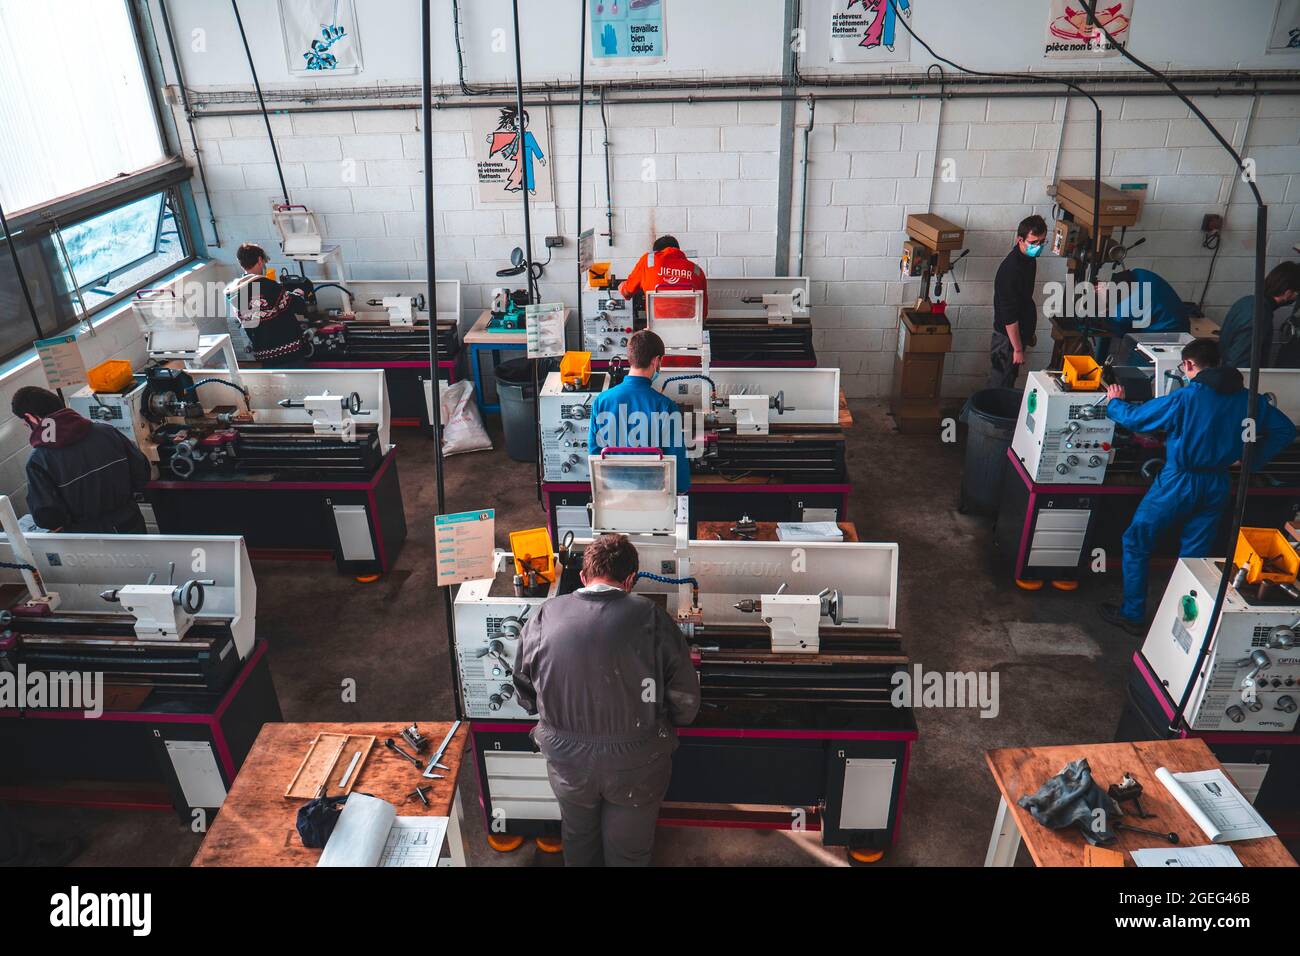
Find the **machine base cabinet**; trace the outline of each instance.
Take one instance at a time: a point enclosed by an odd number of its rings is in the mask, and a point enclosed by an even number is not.
[[[221,696],[196,695],[183,701],[183,709],[173,697],[152,708],[147,700],[138,710],[107,710],[93,720],[79,711],[0,710],[0,799],[141,809],[173,808],[185,824],[193,823],[195,810],[205,811],[208,820],[216,813],[264,723],[282,720],[264,643],[260,640],[230,687]]]
[[[914,729],[892,731],[782,730],[693,727],[678,728],[680,748],[673,755],[672,777],[660,817],[660,825],[821,830],[824,845],[866,849],[886,849],[896,837]],[[473,742],[486,830],[493,835],[559,836],[560,812],[546,776],[545,757],[533,750],[528,723],[475,720]]]

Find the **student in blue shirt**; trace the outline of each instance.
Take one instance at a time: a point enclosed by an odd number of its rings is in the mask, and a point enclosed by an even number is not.
[[[1116,303],[1108,323],[1118,335],[1133,333],[1190,332],[1190,308],[1164,278],[1150,270],[1134,269],[1118,273],[1110,281],[1128,289],[1137,286],[1136,295],[1126,295]]]
[[[1228,311],[1221,326],[1219,343],[1223,354],[1224,364],[1237,368],[1249,368],[1251,364],[1251,348],[1255,298],[1252,294],[1240,298]],[[1295,302],[1300,291],[1300,263],[1290,261],[1278,264],[1266,276],[1264,289],[1266,298],[1265,321],[1260,330],[1264,337],[1260,367],[1271,367],[1271,350],[1273,338],[1273,313],[1285,305]]]
[[[664,344],[657,333],[644,329],[634,333],[629,339],[627,350],[629,371],[620,384],[598,395],[594,402],[589,427],[588,446],[590,455],[598,455],[605,447],[657,448],[676,457],[677,494],[687,494],[691,480],[686,448],[686,422],[676,403],[653,386],[665,352]]]

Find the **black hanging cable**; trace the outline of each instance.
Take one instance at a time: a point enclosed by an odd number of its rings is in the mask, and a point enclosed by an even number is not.
[[[604,138],[603,142],[604,154],[607,213],[606,211],[607,227],[606,236],[610,247],[614,246],[614,240],[612,201],[612,183],[609,133],[605,99],[606,95],[607,84],[600,87],[600,109]]]
[[[1090,24],[1095,25],[1127,60],[1161,81],[1189,108],[1233,159],[1252,192],[1257,205],[1254,308],[1251,348],[1250,380],[1248,394],[1247,421],[1258,427],[1259,378],[1263,347],[1262,328],[1265,322],[1271,323],[1272,317],[1266,303],[1265,276],[1267,230],[1267,209],[1255,181],[1255,177],[1238,153],[1195,104],[1165,76],[1129,52],[1126,45],[1118,42],[1095,16],[1096,0],[1083,0]],[[1215,599],[1195,661],[1168,726],[1169,733],[1177,734],[1184,730],[1184,715],[1209,653],[1226,596],[1232,572],[1232,561],[1225,555],[1224,566]],[[1229,555],[1234,547],[1244,520],[1255,441],[1244,442],[1235,505],[1228,539]]]
[[[432,99],[431,80],[432,62],[431,39],[432,25],[431,0],[421,0],[421,41],[422,63],[421,83],[424,163],[426,267],[427,287],[426,298],[429,308],[430,338],[429,342],[432,397],[430,412],[431,431],[435,442],[434,458],[437,514],[446,514],[441,426],[440,389],[437,373],[437,359],[438,353],[436,323],[435,223],[433,201],[432,150]],[[451,675],[456,675],[458,664],[456,649],[454,608],[450,585],[436,588],[442,594]],[[458,719],[466,716],[459,691],[459,682],[452,679],[453,701]]]
[[[11,233],[2,205],[0,205],[0,229],[2,229],[5,242],[8,247],[16,277],[35,330],[37,339],[42,338],[44,334],[41,328],[37,311],[18,254],[14,238]]]
[[[581,263],[581,246],[583,197],[582,193],[583,175],[583,144],[585,89],[585,64],[587,56],[587,0],[580,0],[580,47],[578,109],[577,180],[576,221],[577,247],[577,289],[578,349],[585,347],[585,322],[583,308],[583,273]]]
[[[237,0],[231,0],[236,22],[247,58],[271,149],[285,205],[289,205],[290,201],[281,163],[264,97],[238,6]]]
[[[1065,78],[1054,77],[1049,74],[1042,75],[974,70],[963,66],[936,53],[913,29],[897,5],[897,0],[888,0],[894,10],[896,19],[919,44],[934,58],[960,72],[972,75],[1039,83],[1058,83],[1083,96],[1091,103],[1095,111],[1094,130],[1094,154],[1093,233],[1090,254],[1091,261],[1086,281],[1093,282],[1098,278],[1103,265],[1101,243],[1099,239],[1101,208],[1102,111],[1096,99],[1079,85]],[[1085,319],[1080,331],[1085,342],[1089,341],[1089,330]]]
[[[177,85],[182,107],[185,113],[197,169],[202,187],[209,220],[213,235],[213,247],[220,248],[221,242],[206,176],[205,165],[194,127],[195,113],[191,105],[174,39],[167,0],[158,0],[166,38],[177,80]]]

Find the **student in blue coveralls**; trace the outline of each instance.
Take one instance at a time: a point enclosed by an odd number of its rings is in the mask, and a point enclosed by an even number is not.
[[[1117,273],[1108,281],[1127,293],[1115,301],[1104,303],[1107,313],[1103,326],[1103,337],[1098,338],[1095,355],[1098,362],[1103,361],[1111,349],[1112,337],[1118,339],[1130,333],[1185,333],[1190,331],[1191,309],[1164,278],[1147,269],[1133,269]]]
[[[632,447],[659,448],[665,455],[672,454],[677,458],[676,472],[677,494],[687,494],[691,479],[685,443],[686,439],[684,419],[674,401],[653,387],[665,352],[664,344],[656,333],[644,329],[634,333],[628,341],[627,354],[630,369],[620,384],[598,395],[594,402],[589,428],[588,446],[590,454],[597,455],[606,447]]]
[[[1155,482],[1147,492],[1123,538],[1123,605],[1102,604],[1099,609],[1102,618],[1136,636],[1145,635],[1146,599],[1149,558],[1156,543],[1167,528],[1182,525],[1181,557],[1208,557],[1229,497],[1229,469],[1241,459],[1244,450],[1243,435],[1247,428],[1248,393],[1241,372],[1230,366],[1221,366],[1219,345],[1209,340],[1196,340],[1183,347],[1181,368],[1189,384],[1165,396],[1138,404],[1125,401],[1123,386],[1109,386],[1106,415],[1118,425],[1133,432],[1164,431],[1166,458]],[[1259,398],[1252,468],[1262,467],[1296,438],[1296,427],[1261,394]]]

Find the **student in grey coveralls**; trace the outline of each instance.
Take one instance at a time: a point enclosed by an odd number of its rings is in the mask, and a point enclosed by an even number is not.
[[[546,601],[526,624],[520,639],[514,676],[520,704],[540,717],[532,738],[547,759],[549,780],[560,804],[564,857],[567,866],[645,866],[650,861],[658,812],[670,779],[672,754],[677,746],[675,727],[691,723],[700,708],[700,688],[685,638],[668,613],[646,597],[630,594],[638,568],[638,553],[625,536],[611,534],[600,537],[584,550],[581,590]]]

